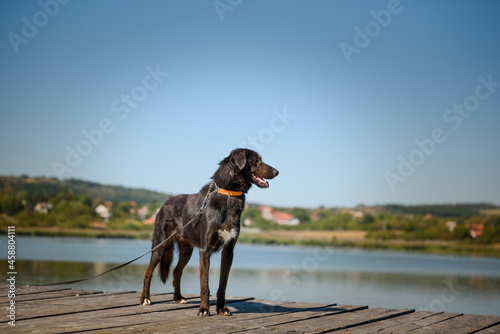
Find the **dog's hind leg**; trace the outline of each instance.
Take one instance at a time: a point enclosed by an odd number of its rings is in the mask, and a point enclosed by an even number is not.
[[[186,265],[190,259],[193,251],[193,247],[188,243],[180,241],[178,242],[179,250],[179,260],[173,272],[174,300],[177,304],[183,304],[187,302],[185,298],[181,294],[180,283],[183,270]]]
[[[151,259],[148,267],[146,270],[143,283],[143,288],[140,300],[140,305],[151,305],[150,292],[150,286],[153,272],[160,262],[160,275],[164,284],[166,280],[168,275],[169,268],[173,257],[173,243],[174,242],[170,241],[165,245],[153,251],[151,255]],[[159,239],[157,241],[155,238],[152,247],[153,249],[155,247],[163,240]]]
[[[156,251],[152,253],[150,262],[148,267],[146,270],[144,278],[143,287],[142,293],[140,299],[140,305],[151,305],[150,292],[150,287],[152,275],[154,270],[158,264],[160,260],[161,256],[160,252]]]

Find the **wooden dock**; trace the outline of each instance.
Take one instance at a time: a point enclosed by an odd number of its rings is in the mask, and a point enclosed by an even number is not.
[[[85,291],[66,288],[32,287],[17,287],[15,299],[15,327],[8,325],[8,308],[10,301],[7,286],[0,286],[0,301],[3,312],[0,323],[0,333],[147,333],[325,333],[331,332],[350,333],[478,333],[483,334],[500,333],[500,316],[485,316],[435,312],[416,312],[410,309],[401,310],[330,304],[317,304],[259,300],[241,297],[228,297],[228,305],[234,314],[230,317],[215,315],[204,318],[197,316],[200,296],[188,295],[188,304],[175,305],[171,293],[152,294],[153,306],[139,306],[139,292],[127,292],[105,293],[98,291]],[[211,312],[215,314],[215,307],[212,302]]]

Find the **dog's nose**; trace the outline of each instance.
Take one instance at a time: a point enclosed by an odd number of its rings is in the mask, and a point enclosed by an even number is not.
[[[273,177],[276,177],[279,173],[279,171],[275,169],[273,171]]]

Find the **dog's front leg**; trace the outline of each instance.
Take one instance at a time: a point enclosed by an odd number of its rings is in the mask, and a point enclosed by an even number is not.
[[[198,316],[202,316],[204,317],[210,315],[209,306],[210,291],[209,290],[209,276],[210,258],[211,252],[207,250],[200,249],[199,253],[200,267],[200,282],[201,288],[200,297],[201,301],[200,302],[200,306]]]
[[[231,313],[225,302],[225,293],[230,270],[232,264],[234,251],[235,241],[231,241],[228,245],[225,246],[222,252],[220,278],[219,283],[219,287],[217,293],[217,314],[222,315],[230,316]]]

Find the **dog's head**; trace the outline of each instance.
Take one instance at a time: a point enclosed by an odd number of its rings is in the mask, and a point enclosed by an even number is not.
[[[213,178],[220,187],[227,187],[234,188],[230,190],[238,190],[246,192],[251,186],[252,183],[261,188],[268,188],[269,184],[265,179],[272,179],[278,175],[278,170],[268,165],[262,161],[262,157],[256,152],[252,150],[239,148],[232,151],[229,156],[222,160],[220,164],[220,167],[214,175]]]

